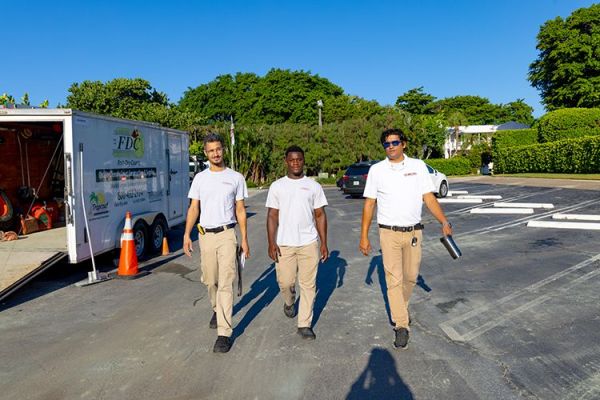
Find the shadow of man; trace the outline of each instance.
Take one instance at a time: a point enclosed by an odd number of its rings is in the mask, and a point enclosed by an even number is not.
[[[392,398],[406,400],[413,400],[413,396],[411,391],[398,374],[395,361],[390,352],[384,349],[374,348],[369,359],[367,366],[360,376],[352,385],[350,391],[346,397],[347,400],[378,399]]]
[[[382,257],[383,256],[379,255],[372,258],[369,267],[367,274],[365,278],[365,283],[370,286],[373,282],[372,277],[373,272],[377,269],[377,274],[381,293],[383,300],[385,304],[386,313],[388,318],[389,323],[393,326],[395,325],[391,318],[391,312],[388,299],[387,292],[387,286],[385,278],[385,270],[384,270]]]
[[[233,315],[235,315],[256,298],[262,296],[250,308],[245,314],[240,322],[234,328],[232,338],[240,337],[256,316],[273,301],[280,291],[277,283],[275,271],[275,265],[273,262],[251,285],[250,289],[233,308]]]
[[[343,286],[343,280],[346,270],[347,263],[345,259],[339,257],[340,252],[336,250],[331,252],[329,257],[326,262],[320,265],[318,269],[316,283],[317,291],[313,313],[313,327],[316,326],[321,314],[334,290]]]

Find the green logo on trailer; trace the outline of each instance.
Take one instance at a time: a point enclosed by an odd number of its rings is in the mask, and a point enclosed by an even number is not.
[[[142,158],[144,155],[144,138],[142,133],[139,129],[121,128],[116,128],[113,138],[113,156],[119,158]]]

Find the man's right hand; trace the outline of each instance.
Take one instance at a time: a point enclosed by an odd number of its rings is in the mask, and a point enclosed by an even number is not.
[[[269,257],[276,262],[278,262],[278,257],[281,256],[281,252],[279,246],[276,244],[269,244],[269,250],[268,248]]]
[[[370,242],[368,238],[361,238],[359,246],[360,251],[364,254],[362,255],[368,256],[372,249]]]
[[[188,257],[192,257],[192,254],[191,254],[193,251],[192,242],[189,235],[184,235],[183,242],[183,248],[184,252]]]

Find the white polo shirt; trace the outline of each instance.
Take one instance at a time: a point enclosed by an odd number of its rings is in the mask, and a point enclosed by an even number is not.
[[[425,163],[421,160],[404,156],[404,160],[399,163],[391,163],[387,158],[372,166],[369,171],[363,196],[377,200],[377,223],[392,226],[411,226],[420,222],[423,202],[422,196],[427,193],[436,191]]]
[[[244,199],[248,197],[247,187],[244,177],[239,173],[229,168],[219,171],[213,171],[207,169],[199,173],[195,176],[189,191],[188,198],[193,199],[200,200],[200,225],[205,228],[214,228],[237,222],[235,215],[235,202]]]
[[[277,244],[281,246],[304,246],[318,240],[318,233],[314,216],[314,210],[328,205],[322,186],[312,179],[305,177],[298,179],[291,179],[286,176],[279,179],[270,185],[266,202],[266,207],[279,210],[279,223],[277,235]]]

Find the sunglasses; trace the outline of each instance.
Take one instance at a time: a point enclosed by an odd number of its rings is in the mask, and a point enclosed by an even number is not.
[[[384,142],[383,141],[383,145],[384,149],[388,149],[391,145],[392,146],[396,147],[400,145],[401,141],[397,140],[393,140],[395,141],[387,142],[388,141]]]

